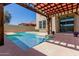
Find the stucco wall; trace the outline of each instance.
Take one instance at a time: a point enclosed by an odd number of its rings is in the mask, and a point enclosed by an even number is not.
[[[37,13],[36,16],[36,25],[35,29],[40,31],[43,32],[47,32],[47,22],[46,17],[41,15]],[[39,26],[39,21],[43,21],[41,20],[46,20],[46,28],[44,29],[40,29]]]
[[[11,25],[5,24],[4,27],[4,32],[18,32],[31,31],[35,31],[35,27],[33,26],[28,26],[16,25]]]
[[[46,17],[43,16],[39,14],[36,14],[36,25],[35,29],[39,30],[41,32],[47,32],[47,21]],[[46,20],[46,28],[44,29],[40,29],[39,26],[39,21],[43,21],[41,20]],[[52,31],[55,31],[56,33],[56,18],[54,17],[52,17]]]

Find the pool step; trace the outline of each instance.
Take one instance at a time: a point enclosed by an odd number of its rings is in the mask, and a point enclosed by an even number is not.
[[[8,39],[18,46],[20,48],[25,51],[26,50],[29,48],[31,48],[22,42],[23,41],[18,40],[18,38],[14,37],[9,37]]]

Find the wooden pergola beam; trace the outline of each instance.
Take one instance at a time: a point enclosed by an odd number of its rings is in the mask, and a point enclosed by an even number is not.
[[[62,10],[63,9],[65,15],[65,11],[61,3]]]
[[[60,11],[58,7],[54,2],[55,7],[56,5],[56,10],[57,8],[59,12],[57,12],[59,16],[59,13]]]
[[[66,3],[67,10],[67,14],[69,14],[68,4]]]
[[[15,3],[23,7],[35,12],[40,14],[46,17],[48,16],[46,15],[45,15],[42,13],[31,7],[30,8],[27,4],[19,3]]]
[[[54,15],[56,15],[57,11],[53,8],[53,9],[56,13],[50,15],[56,16]],[[59,17],[59,12],[58,15]],[[55,6],[54,5],[54,7],[55,7]]]
[[[69,14],[69,10],[71,10],[67,8],[71,8],[72,11],[71,11],[73,14],[73,3],[71,3],[72,7],[68,7],[69,4],[65,3],[67,5],[62,6],[63,5],[61,4],[58,5],[62,5],[60,6],[62,7],[57,7],[59,6],[54,3],[51,3],[55,5],[52,7],[51,4],[47,3],[49,4],[43,5],[45,6],[40,8],[41,11],[42,9],[43,8],[49,6],[51,7],[49,8],[51,8],[56,12],[51,13],[51,15],[52,15],[56,16],[53,14],[58,14],[58,16],[60,12],[62,15],[62,12],[64,12],[65,15],[65,11],[63,7],[67,6],[66,7],[67,11],[67,14]],[[43,10],[43,12],[40,12],[39,10],[35,9],[35,7],[40,6],[40,3],[36,3],[38,4],[34,5],[34,8],[30,7],[31,6],[27,5],[29,3],[24,4],[26,3],[15,3],[23,7],[33,11],[42,15],[46,17],[50,15],[50,14],[46,14],[48,13],[44,14],[46,13],[42,13],[46,10]],[[77,6],[76,10],[78,10],[78,4],[77,2]],[[58,8],[58,10],[57,12],[54,8],[55,6],[57,10]],[[62,8],[63,11],[62,11],[61,13],[60,8]],[[6,5],[11,4],[9,3],[5,4],[3,5]],[[32,4],[31,2],[30,4]]]
[[[76,12],[78,12],[78,6],[79,4],[77,4]]]

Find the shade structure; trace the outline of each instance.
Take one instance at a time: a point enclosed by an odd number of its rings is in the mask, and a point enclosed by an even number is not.
[[[75,12],[77,12],[79,7],[79,3],[15,3],[29,9],[37,13],[39,13],[45,16],[54,15],[58,14],[57,15],[64,13],[65,15],[65,12],[69,13],[73,13],[75,9]],[[9,3],[8,4],[4,4],[4,5],[8,5]]]
[[[53,15],[57,14],[64,13],[67,11],[69,14],[69,10],[72,14],[74,11],[75,8],[77,13],[79,7],[79,3],[46,3],[48,4],[44,3],[36,3],[38,4],[34,5],[36,10],[41,10],[41,12],[47,15]]]

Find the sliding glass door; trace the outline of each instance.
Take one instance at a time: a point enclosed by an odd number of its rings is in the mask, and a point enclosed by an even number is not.
[[[73,32],[74,30],[74,18],[66,18],[68,19],[64,19],[60,20],[60,32]]]

